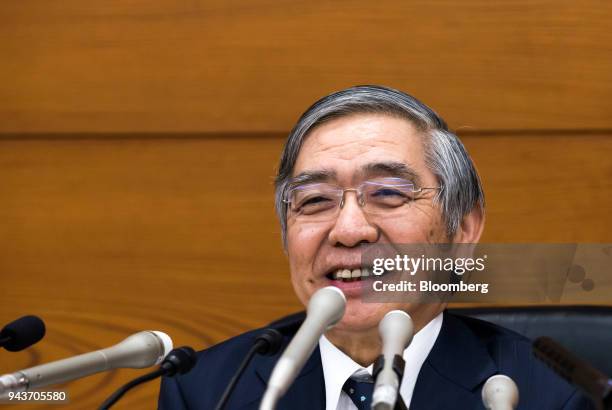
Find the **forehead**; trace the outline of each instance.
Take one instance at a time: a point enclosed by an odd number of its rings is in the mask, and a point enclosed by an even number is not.
[[[311,172],[321,170],[331,170],[337,175],[338,179],[353,179],[358,170],[366,169],[368,165],[379,163],[402,163],[416,170],[425,171],[425,165],[423,139],[420,132],[408,120],[383,114],[356,114],[329,121],[315,128],[306,138],[299,153],[293,172],[294,176],[304,172]]]

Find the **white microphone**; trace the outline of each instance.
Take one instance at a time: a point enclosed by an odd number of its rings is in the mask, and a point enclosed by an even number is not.
[[[159,364],[172,349],[172,341],[167,334],[157,331],[143,331],[132,335],[115,345],[111,347],[18,371],[14,373],[0,376],[0,398],[6,397],[9,392],[20,392],[69,381],[88,376],[92,374],[117,368],[144,368]]]
[[[379,331],[382,342],[382,353],[384,361],[381,369],[376,378],[372,400],[372,409],[379,410],[390,410],[394,409],[397,399],[400,381],[398,374],[393,369],[394,360],[396,355],[403,356],[403,352],[412,340],[414,329],[412,320],[406,312],[399,310],[395,310],[387,313],[379,324]]]
[[[308,303],[307,315],[305,320],[277,363],[272,373],[260,406],[260,410],[271,410],[275,409],[277,402],[286,392],[314,350],[322,334],[341,320],[345,311],[346,299],[340,288],[329,286],[316,291]]]
[[[482,398],[484,406],[488,410],[514,410],[518,404],[519,398],[519,392],[517,386],[511,378],[505,375],[498,374],[491,377],[487,380],[482,390]]]

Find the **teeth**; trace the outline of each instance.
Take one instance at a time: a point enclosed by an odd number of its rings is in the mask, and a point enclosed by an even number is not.
[[[334,280],[352,280],[370,276],[370,272],[367,268],[357,269],[347,269],[341,268],[334,272],[331,275]]]

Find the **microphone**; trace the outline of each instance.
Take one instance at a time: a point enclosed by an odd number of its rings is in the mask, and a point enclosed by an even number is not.
[[[39,317],[31,315],[24,316],[8,324],[0,331],[0,347],[4,347],[7,351],[15,352],[20,351],[40,341],[45,336],[45,324]]]
[[[38,388],[49,385],[61,383],[88,376],[95,373],[117,368],[144,368],[160,363],[166,355],[172,348],[172,341],[169,336],[162,332],[156,331],[144,331],[132,335],[121,342],[108,348],[37,366],[0,376],[0,399],[10,392],[20,392]]]
[[[224,408],[241,376],[255,354],[260,354],[266,356],[271,356],[275,354],[280,350],[282,342],[282,334],[277,330],[273,328],[267,328],[255,338],[253,346],[250,349],[232,378],[217,405],[214,409],[221,410]]]
[[[406,312],[399,310],[394,310],[387,313],[383,318],[379,324],[379,332],[382,342],[382,354],[375,365],[375,382],[372,400],[372,409],[377,410],[390,410],[394,409],[398,398],[398,391],[403,373],[405,364],[403,358],[404,349],[409,345],[412,340],[414,329],[412,320]],[[382,359],[382,365],[379,364]]]
[[[173,350],[163,359],[159,369],[139,377],[127,383],[115,391],[112,395],[107,398],[99,408],[99,410],[106,410],[110,408],[132,388],[161,376],[172,377],[178,374],[184,374],[190,371],[195,365],[197,361],[197,355],[193,348],[188,346],[184,346]]]
[[[490,377],[483,386],[482,393],[482,398],[483,404],[487,410],[514,410],[518,404],[519,398],[519,392],[517,386],[511,378],[505,375],[498,374]]]
[[[273,370],[260,406],[260,410],[273,410],[277,402],[285,393],[314,350],[322,334],[341,320],[344,314],[346,303],[346,299],[340,288],[329,286],[315,292],[308,303],[306,318],[278,361]]]
[[[598,408],[603,408],[607,410],[612,409],[612,379],[579,358],[549,337],[540,337],[535,340],[533,344],[533,351],[536,357],[544,362],[558,374],[572,384],[576,386],[584,392],[595,403]]]

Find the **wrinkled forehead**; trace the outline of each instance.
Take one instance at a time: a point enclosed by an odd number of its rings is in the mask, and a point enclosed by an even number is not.
[[[417,185],[421,185],[421,177],[418,171],[414,169],[407,164],[401,162],[388,161],[384,162],[372,162],[364,164],[353,170],[352,179],[351,183],[354,183],[377,177],[386,177],[399,178],[413,183]],[[325,167],[321,168],[307,169],[293,176],[289,181],[290,185],[299,185],[309,183],[318,183],[322,182],[331,183],[337,183],[341,178],[335,169]]]
[[[416,183],[420,182],[426,170],[423,133],[417,130],[410,121],[399,117],[380,114],[358,114],[331,120],[316,127],[307,134],[299,152],[292,173],[292,179],[308,178],[318,181],[328,181],[352,183],[360,179],[379,176],[393,176],[411,180]]]

